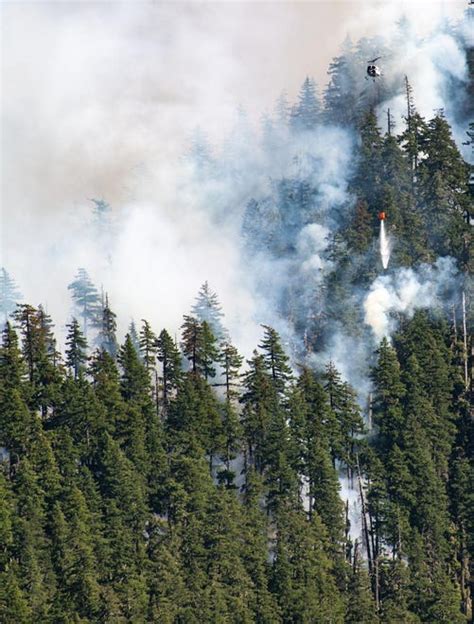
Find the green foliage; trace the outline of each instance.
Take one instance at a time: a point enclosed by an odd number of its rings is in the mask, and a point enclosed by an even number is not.
[[[111,309],[109,305],[108,295],[107,294],[103,303],[98,324],[99,332],[96,341],[98,347],[108,352],[112,357],[116,357],[118,348],[116,333],[117,326],[116,321],[116,314]]]
[[[66,340],[67,349],[65,353],[66,357],[65,363],[72,371],[75,379],[77,379],[87,360],[87,342],[80,329],[78,322],[74,317],[71,322],[67,327],[69,331]]]
[[[140,331],[139,342],[139,351],[144,364],[148,372],[155,367],[156,355],[157,348],[156,343],[157,339],[148,321],[142,320],[143,325]],[[130,332],[130,339],[134,347],[132,334]]]

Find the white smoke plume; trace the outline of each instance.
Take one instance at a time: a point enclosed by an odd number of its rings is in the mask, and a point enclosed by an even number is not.
[[[453,258],[439,258],[434,265],[422,265],[415,270],[410,268],[400,269],[390,275],[379,276],[372,284],[364,302],[365,321],[371,328],[375,338],[379,341],[384,337],[389,337],[397,327],[397,315],[401,314],[410,317],[419,309],[446,305],[449,301],[450,291],[455,287],[458,274]]]
[[[279,318],[274,304],[279,292],[296,276],[307,288],[308,307],[325,272],[332,267],[326,256],[328,231],[340,223],[340,207],[352,205],[346,186],[352,162],[354,137],[341,129],[320,128],[310,146],[297,144],[279,151],[278,166],[263,165],[253,146],[239,144],[240,168],[235,177],[221,177],[205,184],[189,182],[189,172],[179,159],[185,139],[198,124],[215,144],[222,145],[233,124],[235,106],[242,101],[250,110],[249,124],[254,126],[262,109],[270,109],[282,88],[288,88],[292,100],[306,74],[313,74],[323,84],[327,65],[347,32],[355,37],[381,35],[392,45],[397,35],[396,23],[406,9],[410,32],[392,58],[382,60],[385,81],[396,80],[408,73],[421,111],[428,116],[439,106],[450,107],[445,86],[452,76],[463,81],[466,71],[456,40],[439,29],[443,17],[460,17],[465,4],[455,0],[442,11],[440,3],[405,3],[218,3],[214,6],[196,3],[4,3],[2,7],[3,60],[2,81],[5,94],[2,110],[3,145],[0,264],[14,275],[29,303],[44,302],[61,330],[71,311],[67,287],[79,265],[86,267],[95,283],[108,291],[123,333],[131,318],[147,318],[155,326],[178,331],[181,315],[189,310],[194,295],[206,279],[218,293],[237,343],[246,352],[258,342],[259,322],[269,323],[284,332],[286,342],[295,341],[288,321]],[[318,188],[319,220],[298,233],[295,259],[274,261],[263,252],[252,265],[242,261],[240,246],[240,219],[248,198],[272,192],[269,176],[294,175],[298,170]],[[112,204],[115,231],[110,241],[100,237],[92,224],[90,198],[104,198]],[[403,91],[390,105],[401,120]],[[225,158],[225,150],[213,149],[217,159]],[[344,372],[353,370],[338,357]],[[361,64],[361,85],[365,89],[364,69]],[[303,150],[310,157],[297,160]],[[378,106],[382,116],[387,102]]]

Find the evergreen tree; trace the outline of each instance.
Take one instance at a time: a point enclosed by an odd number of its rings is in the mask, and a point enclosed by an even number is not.
[[[323,118],[326,122],[347,127],[355,124],[357,120],[359,109],[357,76],[353,69],[351,61],[351,56],[353,53],[351,40],[346,40],[343,47],[342,54],[331,61],[327,72],[329,76],[329,81],[324,93],[324,105]]]
[[[218,479],[222,482],[226,482],[228,487],[231,487],[235,475],[231,468],[231,462],[236,456],[241,447],[242,428],[239,419],[235,403],[239,394],[238,387],[239,373],[243,360],[235,347],[227,341],[222,347],[220,362],[222,367],[222,372],[224,380],[223,385],[225,388],[225,401],[222,408],[223,420],[224,451],[221,458],[225,464],[225,470],[221,470],[218,474]]]
[[[270,376],[267,371],[263,356],[254,351],[252,359],[247,362],[249,369],[243,376],[243,393],[239,401],[243,404],[242,421],[247,448],[247,458],[261,475],[264,468],[264,447],[269,427],[272,412],[278,404],[278,398]]]
[[[12,567],[10,570],[0,573],[0,620],[6,624],[29,624],[32,620],[32,612],[28,603],[26,592],[22,590]]]
[[[156,336],[152,330],[150,325],[146,320],[142,319],[143,326],[140,331],[139,342],[139,351],[146,369],[148,372],[155,367],[156,353],[156,343],[157,339]],[[129,335],[133,346],[133,340],[130,333]]]
[[[357,554],[354,564],[352,573],[350,576],[348,590],[349,597],[344,622],[348,624],[376,624],[380,621],[376,614],[376,609],[370,588],[370,584],[367,573],[362,564]]]
[[[325,375],[325,383],[324,388],[328,394],[330,407],[335,417],[334,420],[335,427],[330,437],[331,451],[334,463],[336,459],[345,463],[350,469],[354,464],[354,453],[355,441],[358,435],[364,432],[364,425],[354,390],[350,386],[347,382],[342,382],[340,375],[332,362],[329,362],[326,368]]]
[[[277,521],[277,536],[272,574],[272,589],[278,600],[282,613],[283,622],[298,621],[303,622],[308,621],[323,622],[327,621],[344,622],[344,603],[337,589],[332,573],[332,565],[327,553],[327,535],[316,513],[309,522],[302,511],[280,510]]]
[[[68,285],[68,289],[71,290],[74,304],[77,314],[81,317],[83,326],[82,329],[85,336],[87,337],[89,327],[99,327],[101,315],[100,299],[98,291],[91,281],[86,270],[79,267],[77,274],[72,282]]]
[[[194,317],[185,316],[182,328],[182,349],[184,354],[190,362],[192,373],[202,375],[207,380],[211,377],[215,377],[216,371],[213,364],[219,360],[219,353],[217,349],[217,342],[210,325],[206,321],[200,322]]]
[[[315,130],[320,118],[321,109],[316,90],[316,84],[312,78],[306,77],[298,95],[298,103],[292,108],[290,116],[290,126],[294,132],[310,131]]]
[[[129,333],[134,347],[138,354],[140,352],[139,337],[134,320],[132,320],[129,325],[128,332]]]
[[[206,381],[211,377],[215,377],[216,373],[216,369],[214,365],[219,359],[219,352],[217,346],[217,340],[213,333],[210,325],[205,321],[202,322],[202,346],[203,346],[201,359],[202,363],[202,372]]]
[[[450,254],[458,257],[462,256],[464,249],[464,232],[466,225],[463,219],[463,215],[468,205],[467,187],[468,171],[466,164],[463,160],[452,136],[450,127],[443,114],[439,112],[428,124],[423,143],[423,150],[427,156],[419,166],[420,190],[420,202],[423,206],[426,226],[430,243],[436,254]]]
[[[2,333],[2,343],[0,349],[0,376],[3,388],[13,388],[20,389],[22,381],[24,380],[26,371],[25,363],[22,359],[22,355],[19,348],[18,337],[8,320]]]
[[[161,378],[163,403],[166,409],[172,393],[176,391],[179,385],[181,377],[181,365],[182,357],[172,338],[166,330],[162,330],[157,340],[157,358],[162,366],[162,374]]]
[[[78,322],[74,317],[71,322],[67,327],[69,331],[66,340],[67,349],[65,353],[66,357],[66,364],[72,371],[75,379],[77,379],[87,360],[87,342],[80,329]]]
[[[211,290],[207,280],[201,287],[191,310],[194,317],[198,319],[201,323],[206,322],[216,338],[219,343],[227,338],[228,333],[222,323],[224,315],[216,293]]]
[[[184,322],[182,326],[182,347],[183,353],[190,363],[192,372],[197,373],[201,363],[201,356],[203,345],[203,336],[202,325],[197,318],[189,316],[184,316]]]
[[[185,584],[178,539],[171,536],[162,523],[156,520],[149,526],[150,540],[148,546],[149,572],[149,597],[148,616],[149,620],[162,624],[172,624],[184,616],[186,606],[190,601],[188,590]]]
[[[59,354],[56,349],[56,341],[52,332],[52,322],[49,316],[44,311],[41,306],[37,310],[28,304],[23,304],[18,306],[13,316],[20,330],[22,338],[22,353],[26,362],[30,387],[29,403],[32,408],[39,408],[44,419],[48,417],[51,411],[54,412],[54,406],[56,402],[61,375],[61,370],[59,366]]]
[[[9,274],[3,266],[0,270],[0,315],[5,323],[7,322],[8,318],[14,311],[18,302],[21,300],[21,295],[13,278]]]
[[[102,349],[108,352],[111,356],[115,358],[117,354],[118,346],[116,336],[116,331],[117,327],[116,322],[116,315],[109,306],[108,295],[105,296],[105,301],[102,308],[101,319],[98,336],[97,337],[97,345]]]
[[[286,386],[292,376],[291,369],[288,364],[289,358],[285,353],[278,334],[274,329],[267,325],[263,325],[264,331],[264,336],[262,342],[259,347],[263,352],[263,359],[268,370],[271,376],[272,382],[276,390],[279,394],[283,394]]]
[[[304,368],[297,382],[297,388],[291,399],[290,405],[291,415],[290,425],[297,447],[297,455],[299,462],[299,471],[304,476],[308,486],[307,492],[309,516],[312,517],[314,510],[318,513],[321,520],[325,525],[333,545],[339,549],[343,540],[343,509],[339,494],[339,485],[336,471],[332,464],[330,443],[335,427],[335,417],[329,405],[329,399],[324,389],[310,370]]]
[[[359,197],[363,197],[367,201],[369,212],[375,216],[378,212],[381,189],[381,184],[383,176],[383,167],[382,154],[383,142],[375,113],[373,110],[369,110],[359,123],[360,143],[355,173],[352,183],[353,189]]]
[[[94,552],[94,541],[90,531],[90,515],[85,498],[81,491],[73,487],[66,495],[64,504],[65,512],[63,516],[58,509],[56,523],[57,554],[60,572],[64,574],[63,578],[65,599],[71,606],[72,616],[92,619],[97,617],[100,609],[100,591],[97,572],[97,564]]]
[[[386,452],[390,450],[390,445],[400,442],[404,426],[404,416],[402,406],[402,400],[406,392],[405,388],[401,380],[400,367],[395,349],[389,345],[388,339],[384,338],[377,352],[378,361],[372,372],[372,377],[375,387],[374,401],[373,405],[375,421],[379,428],[379,435],[378,442]]]

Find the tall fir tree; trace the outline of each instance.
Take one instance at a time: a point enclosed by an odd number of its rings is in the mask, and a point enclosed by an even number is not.
[[[0,270],[0,317],[2,318],[2,322],[6,323],[9,317],[14,311],[21,298],[21,294],[14,280],[3,266]]]

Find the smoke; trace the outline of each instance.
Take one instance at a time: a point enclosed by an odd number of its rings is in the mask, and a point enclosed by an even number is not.
[[[402,125],[406,109],[406,100],[402,85],[406,75],[413,89],[416,108],[423,117],[431,118],[436,111],[443,109],[460,148],[467,159],[468,153],[462,146],[469,120],[472,120],[473,108],[472,101],[468,107],[467,114],[460,114],[464,107],[465,90],[469,80],[465,50],[468,45],[472,45],[473,29],[469,23],[466,2],[400,2],[396,0],[364,6],[359,25],[353,24],[355,32],[371,35],[376,31],[380,36],[378,42],[381,48],[382,57],[379,62],[383,72],[384,87],[397,90],[397,94],[378,103],[377,110],[380,123],[384,124],[386,112],[389,108],[399,130]],[[374,57],[377,50],[374,40]]]
[[[371,328],[375,338],[379,341],[384,337],[389,337],[397,327],[398,315],[412,316],[417,309],[448,305],[457,284],[458,273],[453,258],[439,258],[434,265],[422,265],[416,270],[409,268],[400,269],[391,275],[381,275],[372,284],[364,301],[365,321]]]
[[[5,95],[2,111],[2,186],[0,263],[15,277],[28,303],[45,303],[60,337],[72,311],[67,287],[79,266],[87,269],[96,285],[107,290],[122,336],[131,320],[147,319],[158,332],[163,327],[178,333],[182,315],[190,310],[196,293],[205,280],[218,293],[233,341],[247,357],[259,341],[262,323],[274,326],[296,362],[304,357],[318,370],[330,359],[357,391],[362,408],[370,389],[368,370],[375,342],[395,331],[400,314],[411,316],[417,308],[446,304],[457,277],[453,259],[441,258],[432,266],[398,270],[375,278],[367,293],[357,286],[337,310],[360,314],[358,331],[350,331],[340,320],[326,324],[324,350],[307,356],[305,330],[316,320],[324,325],[328,299],[327,284],[335,265],[332,246],[339,231],[352,219],[355,200],[348,191],[357,138],[351,130],[321,126],[314,132],[294,137],[273,117],[263,138],[255,132],[262,110],[272,110],[277,97],[286,87],[293,102],[305,75],[314,75],[323,91],[327,66],[348,33],[354,40],[363,37],[353,70],[362,96],[376,104],[381,127],[388,107],[400,131],[405,113],[404,75],[411,81],[418,111],[428,117],[443,107],[459,142],[464,139],[464,119],[456,113],[467,78],[463,39],[446,28],[446,17],[460,18],[466,2],[398,2],[381,2],[123,3],[101,2],[2,3],[2,84]],[[182,158],[183,148],[198,125],[210,141],[200,160]],[[380,61],[387,97],[365,78],[365,61],[385,50]],[[360,533],[360,515],[350,483],[342,477],[343,496],[349,500],[354,537]],[[96,222],[88,198],[105,199],[113,208],[107,222]],[[358,258],[349,258],[346,273],[357,272]],[[235,114],[239,103],[249,112]],[[256,198],[252,213],[248,208],[250,198]],[[304,205],[297,215],[291,207]]]
[[[247,355],[258,341],[260,322],[274,325],[297,352],[304,350],[300,328],[325,306],[323,283],[333,266],[330,254],[330,237],[350,218],[354,202],[346,189],[353,163],[355,136],[345,129],[322,127],[315,133],[290,140],[280,128],[270,149],[262,151],[255,128],[262,109],[270,110],[281,89],[287,87],[292,100],[306,74],[314,74],[323,88],[326,67],[347,32],[354,37],[380,35],[382,43],[396,52],[380,61],[390,88],[408,74],[421,112],[428,115],[441,105],[450,110],[452,80],[465,81],[465,68],[460,41],[440,27],[443,17],[460,15],[465,2],[451,2],[444,15],[438,3],[401,7],[399,3],[221,3],[42,3],[35,4],[5,3],[2,8],[3,50],[2,75],[5,93],[2,115],[3,144],[1,264],[13,274],[29,302],[43,302],[61,329],[71,313],[67,287],[79,265],[86,267],[95,283],[107,290],[123,334],[131,318],[146,318],[156,327],[178,331],[181,315],[190,309],[195,293],[206,279],[219,294],[233,338]],[[318,192],[308,197],[308,214],[299,224],[281,223],[275,227],[282,254],[272,253],[265,241],[251,257],[241,249],[241,220],[250,197],[279,201],[278,179],[304,180]],[[180,158],[184,143],[198,124],[210,139],[211,175],[202,176]],[[344,354],[350,337],[334,326],[327,350],[349,379],[364,388],[361,374]],[[87,198],[104,198],[112,205],[111,230],[106,237],[92,218],[92,205]],[[379,103],[380,116],[389,104],[399,123],[405,108],[401,86],[395,99]],[[396,24],[405,8],[408,16],[403,45],[396,44],[401,31]],[[234,111],[240,102],[250,111],[245,121]],[[361,338],[356,349],[362,363],[363,342]],[[373,88],[361,78],[362,88]]]

